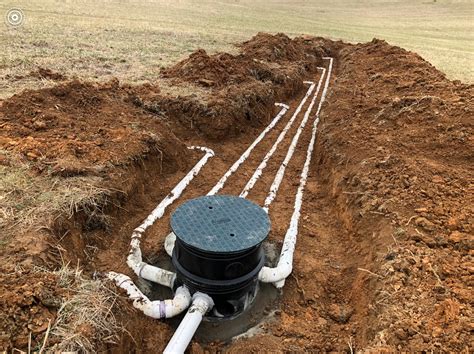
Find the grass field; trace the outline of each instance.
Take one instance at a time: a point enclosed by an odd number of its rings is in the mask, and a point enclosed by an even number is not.
[[[474,2],[450,0],[410,0],[374,1],[328,0],[313,1],[307,0],[282,1],[274,0],[226,0],[220,1],[198,0],[77,1],[71,0],[18,0],[0,4],[2,14],[12,7],[21,8],[27,18],[20,28],[8,28],[5,24],[0,33],[0,47],[3,54],[0,59],[0,97],[7,97],[25,87],[35,87],[51,84],[44,80],[40,82],[28,77],[11,79],[16,76],[24,76],[39,66],[88,79],[107,79],[114,76],[130,82],[139,82],[156,79],[160,68],[175,62],[200,47],[210,51],[232,50],[232,44],[249,38],[258,31],[284,32],[290,35],[307,34],[323,36],[353,42],[368,41],[376,37],[417,52],[447,74],[451,78],[474,83]]]

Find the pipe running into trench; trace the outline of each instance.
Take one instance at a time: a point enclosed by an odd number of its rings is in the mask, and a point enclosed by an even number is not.
[[[285,173],[286,168],[294,153],[296,146],[309,118],[309,116],[314,105],[317,97],[320,91],[321,86],[326,70],[327,69],[321,68],[317,68],[323,71],[318,83],[316,91],[313,97],[298,128],[292,140],[288,150],[287,154],[278,171],[270,188],[270,191],[264,203],[263,209],[268,212],[269,207],[275,198],[280,185]]]
[[[227,180],[240,166],[249,156],[252,151],[255,147],[265,136],[279,121],[289,108],[289,106],[285,104],[281,103],[275,103],[276,107],[277,106],[283,107],[277,115],[255,140],[240,157],[229,169],[222,177],[215,186],[211,189],[207,195],[214,195],[222,189]]]
[[[240,197],[245,198],[261,176],[265,167],[280,143],[284,138],[286,134],[293,124],[304,105],[316,86],[312,81],[304,81],[304,83],[310,85],[305,95],[290,119],[285,126],[277,138],[277,139],[271,148],[267,153],[260,164],[257,168],[240,195]],[[263,138],[270,129],[274,127],[283,114],[289,109],[289,106],[280,103],[276,103],[276,105],[280,105],[284,107],[280,112],[261,134],[257,138],[231,167],[211,190],[207,195],[213,195],[223,188],[224,185],[227,180],[248,157],[253,149]],[[176,235],[171,232],[165,239],[165,250],[170,257],[172,257],[174,245],[176,240]],[[312,100],[309,110],[305,114],[306,121],[309,113],[319,92],[321,83],[324,76],[325,68],[317,68],[324,71],[319,81],[318,88]],[[300,124],[299,130],[304,128],[304,123],[302,128]],[[268,208],[264,209],[268,212]]]
[[[193,296],[192,304],[187,313],[181,322],[178,328],[175,332],[163,353],[167,354],[184,353],[185,349],[186,349],[200,324],[204,315],[215,305],[211,297],[205,294],[197,292]]]
[[[296,195],[294,209],[289,227],[286,233],[279,261],[275,268],[263,267],[259,274],[259,280],[263,282],[271,282],[278,288],[284,287],[285,279],[291,274],[293,261],[293,256],[296,244],[298,231],[298,224],[301,213],[301,209],[303,200],[303,195],[306,184],[316,137],[317,128],[321,108],[326,96],[332,70],[333,58],[324,58],[330,61],[325,84],[318,107],[312,129],[311,139],[307,149],[306,158],[301,175],[298,189]],[[206,303],[203,304],[201,309],[193,309],[194,303],[193,304],[179,326],[165,350],[164,353],[184,353],[208,308]],[[321,87],[322,81],[326,73],[326,69],[320,68],[323,72],[318,84],[317,89],[301,123],[295,135],[292,140],[285,159],[278,172],[266,201],[264,208],[268,211],[269,206],[274,199],[278,190],[287,165],[292,157],[301,133],[304,128],[315,103]],[[173,232],[167,236],[165,243],[165,248],[168,254],[172,254],[173,249],[176,238]],[[309,96],[314,88],[314,84],[312,84],[304,100]],[[303,106],[304,102],[301,103],[299,107]]]
[[[276,175],[266,199],[263,207],[267,212],[271,204],[275,198],[284,175],[287,166],[293,155],[300,136],[305,127],[320,91],[326,72],[326,68],[318,67],[317,69],[322,71],[317,87],[309,106],[298,129],[293,138],[285,158]],[[280,134],[275,142],[253,174],[240,196],[245,198],[261,176],[268,161],[276,150],[279,144],[283,139],[303,107],[307,99],[311,94],[315,86],[314,82],[305,81],[310,87],[289,121]],[[259,279],[264,282],[269,282],[276,283],[284,279],[291,273],[291,268],[289,271],[281,266],[278,271],[277,268],[273,268],[263,267]],[[234,164],[207,195],[213,195],[223,187],[227,179],[243,162],[248,157],[251,150],[257,144],[252,144]],[[323,91],[315,116],[315,122],[319,122],[319,114],[326,95],[332,70],[333,58],[324,57],[323,59],[330,59],[329,70],[326,79]],[[176,239],[176,235],[172,232],[165,238],[165,250],[171,258]],[[269,276],[268,274],[270,268],[276,274]],[[263,131],[259,138],[264,136]],[[264,132],[267,133],[268,126]],[[310,147],[312,152],[314,147]],[[310,155],[309,161],[312,159]]]
[[[141,278],[172,288],[175,280],[175,273],[148,264],[143,262],[140,244],[141,238],[144,232],[157,220],[162,217],[167,207],[173,203],[182,193],[211,157],[215,154],[210,148],[190,146],[189,149],[202,151],[206,153],[188,173],[157,206],[143,222],[143,223],[134,230],[132,234],[129,254],[127,258],[127,263],[132,270]],[[107,273],[108,278],[115,281],[117,285],[127,291],[128,295],[134,302],[134,307],[140,310],[145,314],[154,318],[166,318],[175,316],[185,310],[190,305],[190,300],[189,291],[184,287],[181,291],[176,291],[174,300],[154,301],[150,301],[135,285],[127,275],[111,272]]]
[[[293,257],[297,240],[299,219],[301,214],[301,210],[303,199],[303,195],[306,184],[313,151],[316,137],[317,128],[319,121],[321,108],[326,96],[332,71],[333,62],[333,58],[323,57],[330,60],[328,71],[324,88],[315,117],[312,130],[311,140],[308,146],[307,151],[306,158],[303,169],[301,173],[300,181],[296,196],[294,207],[294,211],[291,218],[290,225],[286,232],[279,260],[277,266],[273,268],[263,267],[259,274],[259,280],[263,282],[271,282],[278,288],[284,287],[285,279],[291,274],[293,267]]]
[[[191,297],[187,288],[183,285],[176,290],[174,300],[151,301],[139,290],[128,276],[110,271],[106,276],[112,280],[120,287],[124,289],[133,301],[133,306],[152,318],[167,318],[172,317],[182,312],[189,307],[188,311],[166,348],[164,353],[183,353],[191,340],[203,317],[214,305],[212,299],[208,295],[199,293],[194,294],[192,304],[189,308]],[[301,175],[289,228],[287,230],[279,260],[275,268],[263,267],[258,276],[259,280],[263,282],[271,282],[278,288],[284,286],[285,280],[291,273],[294,253],[298,231],[298,223],[301,212],[303,197],[314,147],[321,108],[327,94],[333,63],[333,58],[325,57],[323,59],[330,61],[325,83],[313,125],[311,139],[307,150],[305,163]],[[165,286],[172,288],[176,274],[143,262],[140,246],[141,237],[148,227],[164,215],[165,209],[175,201],[207,162],[215,154],[212,150],[202,147],[189,147],[204,151],[205,155],[162,201],[132,234],[131,248],[126,262],[138,276]],[[275,198],[287,166],[293,155],[300,136],[305,126],[317,98],[326,69],[317,68],[323,72],[312,100],[298,129],[293,138],[284,161],[276,175],[264,204],[264,208],[267,212],[270,205]],[[315,83],[306,81],[310,87],[289,121],[245,187],[240,196],[245,198],[261,175],[263,170],[279,144],[283,139],[315,87]],[[222,188],[227,180],[248,157],[253,149],[278,122],[290,107],[283,104],[275,104],[283,107],[280,112],[211,190],[207,195],[214,195]],[[176,237],[172,232],[166,239],[165,246],[167,253],[171,255]]]
[[[296,119],[299,113],[303,107],[306,101],[311,94],[314,89],[315,85],[312,81],[305,81],[306,84],[310,84],[310,86],[302,100],[297,108],[291,118],[286,125],[271,148],[267,153],[260,164],[257,168],[252,176],[240,194],[240,197],[246,198],[250,191],[261,176],[266,166],[268,161],[272,156],[280,143],[284,138],[286,134]]]

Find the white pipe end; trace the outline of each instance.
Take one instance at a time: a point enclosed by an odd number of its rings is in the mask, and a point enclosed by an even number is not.
[[[172,232],[168,234],[165,239],[164,246],[166,252],[171,258],[172,256],[174,247],[176,240],[176,235]]]

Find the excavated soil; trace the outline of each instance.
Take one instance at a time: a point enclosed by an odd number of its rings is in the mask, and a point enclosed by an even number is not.
[[[102,185],[115,191],[104,206],[110,221],[106,228],[86,225],[83,210],[68,219],[61,215],[48,232],[31,229],[19,234],[3,248],[0,301],[0,349],[26,348],[30,332],[34,344],[43,341],[49,319],[54,320],[59,304],[52,300],[68,296],[51,275],[33,271],[33,266],[56,268],[63,261],[79,264],[87,275],[110,270],[132,275],[125,263],[131,233],[202,155],[185,147],[195,145],[211,147],[216,153],[183,194],[146,234],[142,247],[146,262],[155,262],[166,257],[162,244],[169,229],[169,214],[184,200],[206,194],[276,114],[275,101],[289,104],[291,108],[229,180],[221,193],[238,195],[298,105],[307,89],[304,80],[318,81],[321,74],[315,67],[329,65],[324,56],[334,57],[334,68],[322,114],[302,211],[293,271],[274,306],[264,309],[268,319],[259,323],[244,337],[228,342],[192,342],[190,352],[333,351],[388,350],[473,352],[473,306],[473,184],[473,136],[474,87],[451,80],[417,55],[379,40],[355,45],[307,36],[291,39],[284,35],[259,34],[240,46],[240,55],[221,53],[210,55],[201,50],[161,73],[177,87],[198,87],[205,95],[171,96],[152,84],[132,87],[115,82],[100,85],[72,79],[49,89],[22,92],[2,102],[0,109],[0,146],[3,151],[19,154],[30,163],[33,173],[43,176],[100,176]],[[96,342],[96,349],[117,352],[157,352],[163,349],[173,332],[174,321],[155,321],[134,310],[129,302],[122,298],[113,312],[126,329],[115,345]],[[294,199],[311,132],[307,124],[270,212],[272,230],[268,240],[279,250],[293,210]],[[261,204],[307,107],[308,101],[248,198]],[[23,246],[20,239],[34,235],[45,247],[40,255]],[[12,162],[5,156],[0,162],[6,166]]]

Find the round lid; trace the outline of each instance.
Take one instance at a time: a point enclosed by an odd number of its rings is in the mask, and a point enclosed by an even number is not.
[[[177,238],[188,245],[204,251],[215,252],[237,252],[251,248],[261,243],[267,236],[270,230],[270,221],[268,215],[261,207],[250,201],[239,197],[227,195],[214,195],[201,197],[187,201],[176,209],[171,218],[171,227]]]

